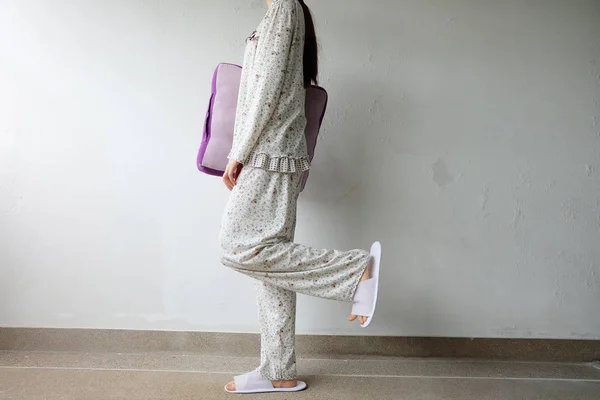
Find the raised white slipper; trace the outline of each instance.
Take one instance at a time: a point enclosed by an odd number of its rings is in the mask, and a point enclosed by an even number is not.
[[[246,374],[234,377],[236,387],[236,391],[229,391],[225,385],[225,391],[229,393],[240,394],[274,393],[275,392],[295,392],[303,390],[307,387],[306,383],[301,381],[297,381],[297,385],[292,388],[275,388],[270,380],[265,379],[258,370],[255,370]]]
[[[380,269],[382,248],[380,242],[374,242],[371,248],[370,255],[371,257],[370,262],[369,279],[359,283],[353,300],[352,313],[354,315],[368,317],[367,321],[363,324],[361,324],[361,327],[365,328],[372,322],[376,307],[378,295],[379,283],[379,273]]]

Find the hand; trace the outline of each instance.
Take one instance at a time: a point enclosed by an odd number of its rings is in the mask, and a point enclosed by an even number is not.
[[[237,183],[237,179],[243,167],[243,165],[237,161],[233,160],[230,160],[227,165],[226,169],[223,176],[223,181],[226,187],[231,191]]]

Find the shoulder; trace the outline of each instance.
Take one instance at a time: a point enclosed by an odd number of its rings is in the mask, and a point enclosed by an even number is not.
[[[298,0],[273,0],[272,4],[269,11],[274,14],[295,14],[297,11],[299,5]]]
[[[274,27],[285,27],[293,30],[297,28],[299,21],[298,15],[299,12],[296,7],[296,4],[299,4],[297,0],[273,0],[273,2],[269,9],[258,30],[260,31],[269,30]]]
[[[299,5],[299,1],[297,0],[273,0],[272,6],[276,6],[283,7],[287,9],[295,9]]]

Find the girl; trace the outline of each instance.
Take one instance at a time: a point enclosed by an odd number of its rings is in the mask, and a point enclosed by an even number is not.
[[[364,328],[370,323],[377,297],[380,245],[375,242],[370,253],[362,250],[342,251],[313,249],[293,243],[296,220],[296,209],[302,175],[310,167],[305,136],[305,88],[317,80],[318,69],[317,42],[311,14],[303,0],[267,0],[269,10],[255,32],[249,37],[245,53],[236,118],[233,144],[223,182],[232,191],[224,216],[220,234],[222,261],[224,265],[258,280],[257,291],[261,338],[261,365],[257,370],[237,377],[224,388],[230,393],[253,393],[303,390],[306,384],[297,380],[295,353],[295,327],[296,293],[354,303],[349,321],[358,320]]]

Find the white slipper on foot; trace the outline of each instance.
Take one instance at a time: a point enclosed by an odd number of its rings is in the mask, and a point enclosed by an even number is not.
[[[246,374],[234,377],[236,387],[236,391],[229,391],[225,385],[225,391],[229,393],[240,394],[274,393],[275,392],[295,392],[303,390],[307,387],[306,383],[301,381],[297,381],[297,385],[292,388],[275,388],[270,380],[265,379],[258,370],[256,370]]]
[[[370,262],[370,279],[360,282],[357,288],[353,301],[352,314],[354,315],[368,317],[367,321],[363,324],[361,324],[361,327],[366,328],[372,321],[375,311],[377,302],[379,283],[379,274],[381,259],[382,248],[380,242],[376,242],[372,245],[370,253],[371,257]]]

